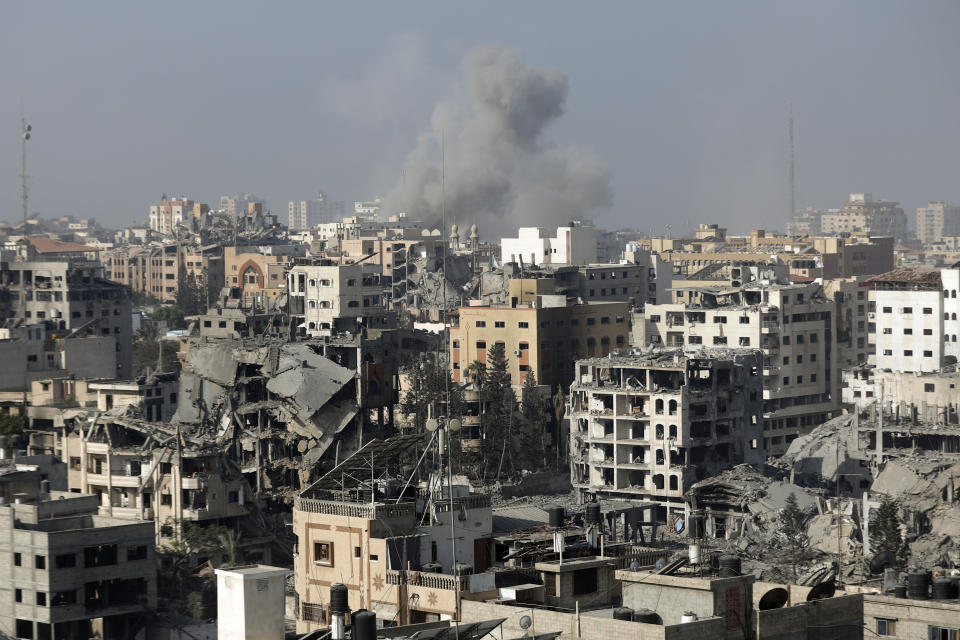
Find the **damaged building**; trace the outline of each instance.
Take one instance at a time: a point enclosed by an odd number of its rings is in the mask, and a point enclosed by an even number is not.
[[[764,457],[762,433],[762,356],[757,350],[707,349],[696,352],[665,350],[578,361],[569,400],[571,468],[573,485],[583,497],[589,494],[646,500],[659,504],[667,512],[684,510],[683,494],[695,482],[739,463],[762,464]]]

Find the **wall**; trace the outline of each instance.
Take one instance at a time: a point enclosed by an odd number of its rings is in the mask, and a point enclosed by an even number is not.
[[[755,621],[758,640],[861,640],[864,636],[863,618],[864,614],[864,605],[863,596],[859,594],[852,594],[811,602],[805,602],[789,607],[755,612]]]

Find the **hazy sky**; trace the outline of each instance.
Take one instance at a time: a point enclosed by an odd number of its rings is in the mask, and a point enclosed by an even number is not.
[[[153,2],[5,2],[0,5],[0,219],[19,220],[19,119],[22,110],[36,129],[29,146],[30,210],[44,216],[71,214],[118,226],[141,220],[163,192],[211,202],[223,194],[247,191],[262,195],[274,211],[285,214],[287,200],[309,198],[319,189],[347,202],[389,192],[399,180],[404,161],[430,126],[435,104],[463,92],[463,56],[479,45],[495,45],[519,52],[531,69],[565,72],[569,86],[563,114],[541,133],[544,144],[588,149],[612,168],[613,206],[593,217],[603,226],[680,231],[690,222],[718,221],[738,231],[754,226],[781,227],[788,208],[786,115],[792,103],[796,131],[798,206],[840,207],[848,193],[864,191],[903,203],[908,212],[931,199],[960,200],[960,2],[765,2],[380,2]]]

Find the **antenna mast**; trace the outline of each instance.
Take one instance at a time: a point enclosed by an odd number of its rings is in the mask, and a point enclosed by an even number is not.
[[[789,178],[790,200],[790,209],[788,215],[788,220],[792,219],[796,211],[795,196],[795,158],[794,135],[792,108],[791,105],[789,114],[788,125],[789,149]]]
[[[31,137],[32,126],[28,124],[23,116],[21,116],[22,134],[21,165],[21,194],[23,221],[23,233],[26,237],[28,214],[28,197],[27,174],[26,163],[27,165],[27,142]]]

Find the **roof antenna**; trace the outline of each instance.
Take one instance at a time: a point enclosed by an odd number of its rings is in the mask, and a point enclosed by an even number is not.
[[[21,118],[22,134],[21,165],[21,194],[23,221],[23,233],[26,238],[27,232],[28,208],[28,198],[27,171],[26,167],[27,163],[27,142],[31,137],[32,127],[25,119],[22,114]]]

